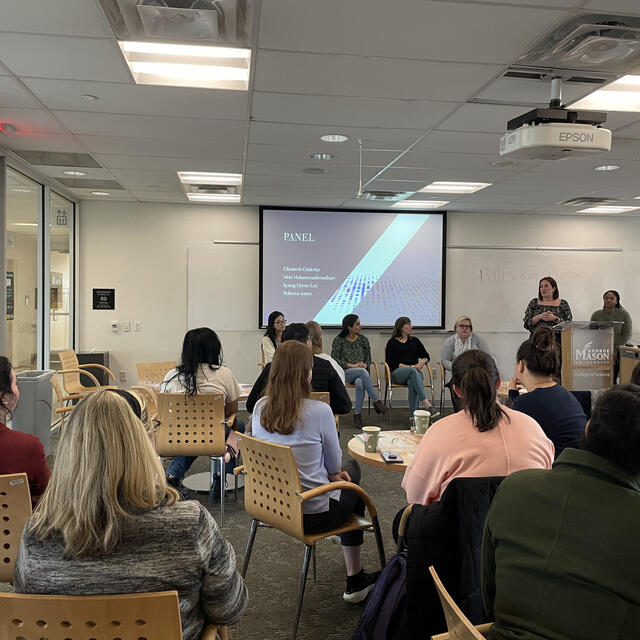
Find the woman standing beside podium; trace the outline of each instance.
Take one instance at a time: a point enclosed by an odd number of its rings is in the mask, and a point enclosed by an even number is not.
[[[590,319],[591,321],[604,322],[618,322],[622,324],[614,325],[614,351],[615,355],[614,374],[614,384],[617,380],[620,367],[619,351],[619,347],[627,342],[631,336],[632,330],[632,321],[630,315],[620,304],[620,294],[614,290],[607,290],[603,296],[603,308],[593,312]]]
[[[551,276],[545,276],[539,282],[539,286],[538,297],[531,300],[527,307],[523,321],[524,327],[532,333],[538,327],[543,326],[552,327],[558,323],[572,320],[572,313],[569,305],[567,301],[560,298],[557,283]]]

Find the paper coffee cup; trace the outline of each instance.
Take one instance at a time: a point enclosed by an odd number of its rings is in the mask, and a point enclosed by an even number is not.
[[[429,411],[423,410],[416,410],[413,414],[415,420],[415,424],[416,434],[420,435],[425,433],[429,427],[430,419],[431,415]]]
[[[377,452],[378,446],[379,434],[381,430],[380,427],[374,426],[366,426],[362,428],[364,441],[364,446],[365,452],[372,453]]]

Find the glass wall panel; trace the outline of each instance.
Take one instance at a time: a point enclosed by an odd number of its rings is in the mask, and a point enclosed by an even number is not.
[[[55,366],[58,361],[57,352],[64,350],[71,349],[73,345],[72,334],[73,330],[73,270],[74,204],[70,201],[51,190],[50,195],[50,226],[49,303],[49,329],[50,363]]]
[[[41,218],[42,186],[16,171],[8,167],[7,172],[7,236],[6,259],[7,310],[6,321],[6,354],[13,363],[14,370],[19,371],[37,368],[38,339],[37,328],[38,252],[38,231]]]

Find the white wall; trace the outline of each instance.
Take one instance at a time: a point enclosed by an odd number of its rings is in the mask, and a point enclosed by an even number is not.
[[[171,360],[178,357],[182,338],[187,327],[187,247],[191,241],[219,240],[258,241],[258,207],[239,207],[121,203],[81,202],[79,255],[80,267],[79,294],[79,350],[109,350],[113,372],[128,371],[128,384],[136,383],[135,362]],[[640,225],[637,218],[590,218],[567,216],[538,216],[495,214],[450,214],[448,218],[448,244],[461,245],[538,246],[619,246],[626,252],[637,252],[640,247]],[[260,330],[250,331],[220,331],[225,359],[240,381],[252,381],[258,373]],[[475,327],[487,339],[505,377],[511,375],[513,354],[527,333],[517,325],[512,332],[493,332],[491,327]],[[92,311],[91,292],[93,287],[116,288],[116,311]],[[451,308],[455,295],[448,295],[447,326],[451,326],[457,316],[494,303],[491,297],[470,301],[466,308]],[[440,332],[420,335],[435,364],[439,360],[441,343],[446,336]],[[388,334],[370,330],[368,334],[375,360],[381,361]],[[637,294],[613,280],[606,288],[619,288],[626,308],[640,308]],[[537,293],[534,283],[523,285],[521,298],[512,302],[523,312],[527,302]],[[112,334],[110,324],[113,319],[132,322],[132,332]],[[325,350],[329,350],[334,331],[325,334]],[[142,321],[142,332],[133,332],[133,320]],[[601,307],[601,298],[596,295],[591,308]],[[448,250],[449,261],[456,259],[458,250]],[[233,299],[222,303],[233,313]],[[307,320],[303,318],[286,318],[289,322]],[[565,288],[560,291],[572,302]],[[640,326],[640,312],[635,316]],[[503,312],[498,306],[495,314]],[[244,286],[239,278],[238,287]]]

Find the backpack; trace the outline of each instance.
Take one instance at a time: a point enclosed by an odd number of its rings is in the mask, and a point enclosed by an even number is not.
[[[402,631],[407,579],[407,551],[402,551],[392,557],[382,571],[376,582],[375,587],[368,599],[351,640],[395,640],[401,636]]]

